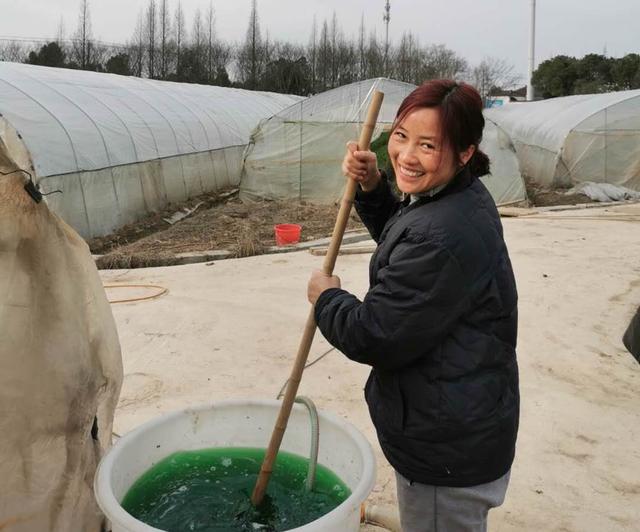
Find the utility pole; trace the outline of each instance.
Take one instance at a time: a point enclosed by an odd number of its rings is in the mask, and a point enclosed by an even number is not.
[[[535,65],[535,32],[536,10],[536,0],[530,0],[531,8],[530,31],[529,61],[527,92],[526,97],[527,101],[533,101],[534,97],[534,90],[532,84],[532,78]]]
[[[388,77],[388,60],[389,38],[389,33],[390,11],[390,0],[386,0],[385,8],[385,12],[383,16],[383,20],[385,24],[385,41],[384,64],[384,75]]]

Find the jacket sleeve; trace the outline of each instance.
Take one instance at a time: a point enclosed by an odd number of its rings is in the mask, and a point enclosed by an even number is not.
[[[377,188],[369,192],[364,192],[358,187],[355,200],[355,208],[360,218],[368,230],[373,239],[378,243],[381,234],[388,219],[397,211],[399,204],[398,198],[392,192],[385,173],[381,172],[382,178]]]
[[[315,305],[315,315],[318,326],[328,341],[352,360],[384,370],[394,370],[407,366],[437,346],[469,307],[468,283],[457,260],[446,248],[433,242],[404,240],[397,245],[391,255],[388,265],[380,269],[372,286],[362,301],[344,290],[335,288],[323,291]]]
[[[628,326],[623,338],[623,342],[628,351],[633,355],[636,360],[640,363],[640,309],[639,307]]]

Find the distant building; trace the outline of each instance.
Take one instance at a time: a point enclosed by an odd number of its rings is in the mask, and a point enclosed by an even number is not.
[[[526,86],[512,90],[506,90],[498,88],[495,88],[490,91],[489,95],[486,99],[485,108],[501,107],[506,104],[516,102],[522,102],[526,101]]]
[[[519,101],[513,96],[495,95],[497,96],[487,96],[485,103],[485,108],[490,108],[501,107],[512,102]]]

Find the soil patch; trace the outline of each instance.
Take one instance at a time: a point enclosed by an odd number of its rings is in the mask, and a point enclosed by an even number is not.
[[[103,254],[97,261],[99,269],[130,268],[177,264],[176,254],[191,252],[201,252],[217,250],[228,250],[234,258],[262,254],[265,249],[275,245],[274,234],[274,225],[281,223],[296,223],[302,226],[301,242],[331,236],[338,211],[339,205],[318,205],[301,202],[288,202],[270,201],[242,203],[237,196],[237,191],[228,191],[220,193],[201,196],[183,204],[173,206],[128,226],[107,237],[97,238],[88,243],[93,254]],[[202,202],[201,206],[188,217],[172,225],[163,219],[185,208],[191,208]],[[357,215],[352,211],[347,230],[365,229]]]
[[[162,210],[147,216],[133,223],[125,225],[112,234],[101,237],[97,237],[88,241],[89,248],[93,254],[106,254],[116,249],[124,247],[145,237],[172,227],[165,219],[169,218],[175,213],[186,209],[190,210],[199,205],[195,212],[201,212],[226,201],[237,193],[237,189],[230,189],[219,192],[203,194],[181,203],[170,203]]]
[[[251,203],[244,203],[239,200],[236,188],[202,195],[180,204],[170,204],[163,210],[124,227],[112,234],[89,241],[89,246],[93,254],[102,255],[97,261],[98,267],[103,269],[161,266],[182,263],[178,254],[196,252],[228,251],[231,257],[241,257],[261,254],[275,243],[273,226],[280,223],[296,223],[302,226],[301,242],[331,236],[339,205],[317,205],[304,202],[267,201]],[[526,180],[528,197],[533,206],[573,205],[581,203],[596,203],[587,196],[582,194],[566,195],[562,189],[548,190]],[[366,230],[357,215],[352,211],[347,230]],[[176,213],[194,209],[193,213],[172,225],[166,220]]]
[[[566,190],[560,189],[550,189],[544,188],[528,179],[525,178],[525,185],[528,198],[532,205],[538,207],[547,206],[572,205],[590,203],[599,203],[595,200],[592,200],[589,196],[582,194],[566,194]]]

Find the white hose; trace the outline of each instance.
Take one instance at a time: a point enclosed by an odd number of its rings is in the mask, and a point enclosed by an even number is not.
[[[364,502],[361,507],[361,522],[383,528],[391,532],[402,532],[399,513],[396,507],[388,506],[368,505]],[[311,492],[315,479],[318,456],[319,440],[319,420],[317,410],[315,405],[311,399],[305,396],[296,396],[294,402],[302,404],[306,407],[310,415],[311,433],[311,445],[308,470],[306,482],[306,490]]]
[[[312,400],[305,396],[296,396],[294,402],[303,404],[306,406],[310,416],[311,428],[311,444],[309,462],[306,484],[306,490],[311,492],[315,481],[316,469],[318,457],[319,439],[319,422],[317,410]]]
[[[397,508],[390,506],[386,506],[368,505],[363,502],[361,509],[361,523],[369,524],[383,528],[392,532],[402,532],[400,521],[400,517]]]

